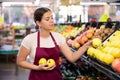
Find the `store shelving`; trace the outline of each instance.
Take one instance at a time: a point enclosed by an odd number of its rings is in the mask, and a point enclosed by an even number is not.
[[[107,65],[91,57],[87,55],[87,51],[80,59],[81,61],[81,59],[91,66],[99,71],[110,78],[110,80],[120,80],[120,73],[117,72],[112,69],[111,65]],[[97,22],[93,24],[89,23],[86,23],[86,26],[90,25],[94,27],[98,26],[96,27],[99,28],[101,24],[102,25],[106,25],[104,26],[110,28],[112,27],[109,27],[114,25],[115,27],[113,32],[106,37],[103,41],[104,43],[105,39],[106,41],[108,37],[109,38],[114,32],[120,28],[119,25],[120,27],[120,23],[118,22]],[[71,46],[70,45],[70,49],[74,52],[77,50],[78,49],[76,49]],[[105,80],[109,80],[107,79],[102,79]]]

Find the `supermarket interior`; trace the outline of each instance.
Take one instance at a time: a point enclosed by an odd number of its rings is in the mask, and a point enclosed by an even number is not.
[[[34,11],[38,8],[42,7],[46,7],[50,9],[53,13],[52,14],[54,21],[54,28],[50,31],[53,32],[57,32],[61,34],[65,39],[67,44],[72,52],[75,52],[82,47],[86,43],[91,40],[92,42],[91,46],[89,47],[81,57],[74,62],[69,62],[71,61],[67,60],[65,56],[61,54],[59,57],[59,63],[60,69],[62,76],[62,80],[120,80],[120,0],[0,0],[0,80],[28,80],[30,72],[30,69],[28,69],[18,66],[17,61],[17,55],[20,49],[20,46],[23,39],[28,35],[36,32],[40,29],[36,25],[33,18],[34,16]],[[30,56],[27,56],[26,61],[30,62]],[[42,79],[37,79],[40,80]]]

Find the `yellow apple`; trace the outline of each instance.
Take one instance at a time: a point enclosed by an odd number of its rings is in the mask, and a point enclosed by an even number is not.
[[[102,44],[102,40],[99,38],[93,38],[92,42],[92,46],[96,48],[100,46]]]
[[[114,46],[110,54],[114,56],[115,58],[119,58],[120,56],[120,49],[118,48],[114,48]]]
[[[104,53],[100,50],[98,49],[95,49],[94,52],[94,57],[98,59],[102,56],[100,55]]]
[[[106,53],[102,53],[100,54],[98,55],[100,56],[97,56],[99,60],[103,62],[103,60],[106,55]]]
[[[111,64],[113,62],[114,58],[111,54],[106,54],[106,56],[104,56],[103,61],[103,62],[107,64]]]
[[[50,67],[55,65],[55,60],[53,59],[48,59],[47,62],[48,66]]]
[[[72,47],[77,49],[81,46],[80,45],[78,42],[74,41],[74,44],[73,42]]]
[[[87,51],[87,54],[91,56],[94,56],[95,48],[91,47],[89,47]]]
[[[39,62],[37,63],[42,64],[46,64],[47,61],[46,58],[40,58]]]

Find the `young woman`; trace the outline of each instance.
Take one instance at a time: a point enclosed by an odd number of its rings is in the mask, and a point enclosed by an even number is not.
[[[40,27],[39,31],[30,34],[25,37],[22,42],[20,48],[17,58],[17,64],[22,67],[28,69],[32,70],[30,71],[29,80],[62,80],[62,77],[61,72],[59,66],[59,57],[60,53],[64,53],[63,54],[69,62],[74,62],[81,57],[84,52],[85,54],[85,52],[91,44],[91,41],[90,41],[85,44],[75,52],[72,52],[68,45],[67,46],[66,41],[64,37],[59,33],[55,32],[51,32],[51,31],[54,27],[54,22],[51,10],[47,8],[37,8],[34,14],[34,20],[36,24],[36,25]],[[49,64],[46,64],[42,65],[38,64],[40,58],[44,58],[49,59],[51,58],[55,60],[56,65],[52,66],[53,67],[45,66]],[[26,59],[29,54],[30,58],[30,62],[26,61]]]

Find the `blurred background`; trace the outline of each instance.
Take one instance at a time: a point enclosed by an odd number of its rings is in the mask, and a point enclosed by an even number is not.
[[[69,26],[69,29],[72,29],[73,25],[74,26],[80,27],[82,23],[88,23],[92,21],[91,19],[93,19],[93,22],[107,22],[109,17],[110,21],[117,22],[119,22],[120,20],[120,0],[0,0],[0,80],[27,80],[29,74],[29,70],[23,69],[17,66],[16,63],[16,56],[18,52],[20,44],[23,38],[27,35],[33,32],[37,31],[38,27],[37,28],[33,20],[33,14],[36,8],[41,7],[46,7],[50,8],[53,12],[53,15],[56,28],[52,31],[57,31],[64,35],[66,39],[70,38],[70,34],[64,34],[62,33],[63,29],[65,29],[66,26]],[[96,79],[99,80],[114,80],[107,77],[106,78],[106,73],[105,75],[97,70],[93,67],[92,67],[88,64],[86,65],[86,62],[83,62],[83,60],[80,60],[81,63],[79,63],[86,66],[82,66],[84,67],[87,66],[86,69],[84,71],[81,66],[81,72],[80,69],[77,69],[79,66],[75,64],[72,64],[68,62],[64,62],[64,59],[66,58],[60,57],[61,63],[62,64],[63,62],[61,69],[63,73],[63,77],[66,77],[66,74],[68,78],[64,79],[65,80],[89,80],[87,79],[77,79],[76,76],[84,74],[85,74],[86,76],[88,71],[93,72],[93,76],[94,74],[95,76],[97,71],[100,76],[104,76],[104,79]],[[74,37],[78,34],[77,30],[76,33],[72,33],[71,35],[74,35]],[[65,72],[68,67],[70,71]],[[89,75],[92,73],[88,73]],[[81,29],[78,30],[82,30],[82,27]],[[73,66],[70,65],[74,65],[74,68]],[[72,26],[69,25],[72,24]],[[86,73],[83,72],[87,71],[86,72]],[[28,59],[29,61],[29,56]],[[71,69],[72,66],[72,70]]]

